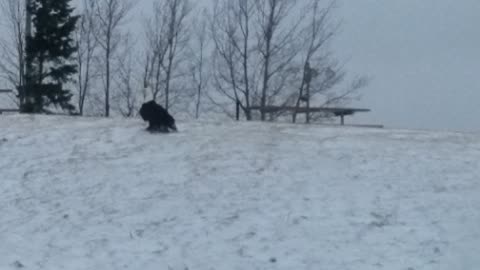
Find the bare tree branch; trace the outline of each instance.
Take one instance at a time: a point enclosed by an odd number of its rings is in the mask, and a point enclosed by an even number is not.
[[[104,62],[104,73],[102,73],[103,77],[105,98],[105,116],[110,117],[110,104],[112,72],[112,60],[116,54],[122,38],[122,31],[121,26],[132,7],[132,3],[128,0],[97,0],[95,3],[95,15],[98,27],[96,28],[95,37],[103,53],[102,62]]]
[[[2,56],[0,59],[0,76],[7,80],[10,86],[17,90],[18,99],[16,102],[20,105],[24,104],[25,100],[25,95],[23,91],[25,80],[25,24],[26,10],[24,1],[14,0],[2,0],[0,3],[0,16],[2,17],[1,21],[6,31],[6,35],[2,35],[0,38],[0,49]]]
[[[145,68],[148,72],[145,77],[145,86],[149,86],[154,100],[163,99],[167,111],[184,93],[174,93],[172,87],[173,81],[181,82],[175,78],[186,76],[179,71],[179,66],[188,44],[189,38],[189,33],[187,27],[187,18],[190,13],[192,8],[189,0],[157,0],[154,3],[154,16],[145,23],[145,32],[147,40],[147,57],[148,61],[144,64]]]
[[[96,27],[97,23],[97,18],[95,15],[95,0],[83,0],[83,9],[79,23],[75,35],[75,40],[78,50],[76,59],[78,70],[76,87],[77,89],[77,95],[79,114],[82,115],[84,114],[85,101],[89,93],[94,75],[93,68],[93,61],[97,51],[98,45],[98,39],[95,38]]]
[[[190,44],[190,57],[191,61],[189,69],[190,69],[190,78],[194,94],[195,111],[194,114],[195,119],[199,119],[200,115],[201,107],[205,89],[208,86],[210,75],[207,70],[208,65],[207,52],[209,41],[207,34],[208,26],[208,15],[205,9],[199,20],[194,21],[193,32],[193,37]]]
[[[210,23],[211,34],[214,45],[214,67],[215,87],[219,93],[226,96],[234,102],[239,104],[246,116],[247,120],[252,120],[250,108],[256,95],[254,83],[255,81],[255,67],[257,64],[254,55],[256,49],[254,45],[254,21],[256,9],[254,0],[228,0],[221,2],[217,2],[214,7]]]
[[[119,70],[117,76],[115,77],[115,81],[118,91],[117,95],[115,95],[115,99],[117,107],[123,117],[134,117],[138,108],[138,91],[141,81],[135,77],[135,70],[137,70],[134,59],[134,52],[135,42],[132,42],[131,36],[127,35],[123,42],[125,45],[117,58]]]

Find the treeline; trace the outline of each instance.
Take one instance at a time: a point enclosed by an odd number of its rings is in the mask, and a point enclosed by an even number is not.
[[[109,116],[113,114],[129,117],[135,116],[140,105],[147,100],[154,99],[167,109],[197,118],[208,113],[222,114],[233,117],[237,103],[246,119],[267,120],[266,114],[252,112],[251,107],[283,106],[300,107],[305,102],[322,106],[349,102],[368,81],[365,77],[347,78],[343,63],[339,62],[331,49],[331,42],[340,29],[339,19],[335,17],[336,1],[308,0],[297,1],[287,0],[217,0],[205,8],[190,0],[153,0],[151,8],[138,19],[134,16],[135,4],[128,0],[84,0],[76,7],[69,1],[32,0],[31,12],[33,20],[31,38],[27,37],[28,28],[25,24],[27,14],[24,1],[4,0],[2,4],[4,32],[0,48],[5,56],[0,61],[0,70],[3,80],[18,93],[18,106],[36,112],[64,109],[82,115]],[[75,26],[67,30],[67,23]]]

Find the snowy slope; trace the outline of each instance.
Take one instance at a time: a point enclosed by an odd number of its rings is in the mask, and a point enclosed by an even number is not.
[[[358,270],[379,269],[418,270],[422,269],[459,270],[480,269],[480,135],[469,134],[325,127],[281,124],[192,122],[179,124],[180,134],[152,135],[144,132],[144,124],[139,120],[54,117],[2,116],[0,123],[0,269],[79,269],[191,270],[320,269]]]

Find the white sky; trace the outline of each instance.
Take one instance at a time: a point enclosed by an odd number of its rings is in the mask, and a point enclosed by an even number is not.
[[[358,117],[358,121],[380,123],[394,127],[480,131],[480,45],[480,1],[476,0],[343,0],[337,13],[344,19],[343,30],[336,42],[337,52],[345,59],[349,59],[347,66],[353,73],[365,73],[373,77],[372,83],[365,91],[362,99],[357,105],[371,108],[373,112]]]

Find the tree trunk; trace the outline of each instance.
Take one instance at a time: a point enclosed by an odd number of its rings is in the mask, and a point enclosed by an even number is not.
[[[244,70],[245,92],[245,100],[246,108],[245,112],[247,121],[251,121],[252,117],[250,109],[249,109],[251,105],[250,102],[250,89],[248,73],[248,57],[249,59],[248,50],[249,26],[248,25],[248,14],[246,20],[245,18],[246,23],[245,32],[243,54],[243,66]]]
[[[169,59],[169,62],[166,77],[165,97],[165,108],[168,112],[169,108],[169,97],[170,87],[171,73],[172,63],[173,59]]]
[[[311,83],[307,82],[306,89],[306,109],[307,107],[306,116],[306,123],[309,124],[310,122],[310,111],[309,113],[310,105],[310,84]]]
[[[199,119],[199,114],[201,102],[201,96],[202,86],[203,85],[199,84],[197,90],[197,100],[196,105],[195,118],[198,119]]]
[[[266,114],[265,110],[267,103],[267,95],[269,87],[270,73],[270,60],[272,52],[271,49],[271,43],[272,41],[274,28],[276,3],[272,3],[272,5],[270,8],[270,12],[267,24],[264,38],[266,45],[264,55],[264,64],[263,85],[261,99],[261,120],[264,121],[266,120]]]
[[[106,77],[105,100],[105,117],[109,117],[110,115],[110,67],[110,49],[111,44],[110,43],[110,38],[108,35],[107,39],[106,58]]]
[[[261,99],[261,121],[265,121],[266,119],[266,111],[265,113],[267,95],[269,79],[269,70],[270,54],[269,56],[270,48],[270,40],[267,40],[267,45],[266,54],[264,59],[265,63],[264,70],[263,85]]]

